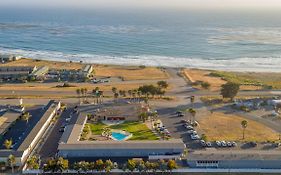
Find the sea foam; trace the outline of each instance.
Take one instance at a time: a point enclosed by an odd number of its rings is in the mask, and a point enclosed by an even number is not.
[[[198,58],[174,57],[161,56],[153,55],[134,55],[114,56],[106,55],[82,54],[68,54],[60,52],[38,51],[32,51],[16,49],[8,49],[0,48],[0,53],[5,54],[14,54],[29,58],[46,60],[59,61],[70,61],[77,62],[82,61],[85,63],[106,64],[127,65],[141,65],[163,67],[175,67],[180,68],[184,67],[191,68],[210,69],[219,70],[236,71],[259,72],[281,72],[281,57],[250,58],[244,57],[245,58],[227,59],[220,59],[212,58],[208,59]]]

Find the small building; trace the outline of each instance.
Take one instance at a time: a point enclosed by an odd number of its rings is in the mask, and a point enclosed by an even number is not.
[[[22,58],[21,56],[11,55],[4,54],[0,54],[0,59],[1,63],[11,62],[12,61],[16,61]]]
[[[30,76],[30,77],[34,77],[36,79],[44,79],[46,74],[48,73],[49,69],[49,67],[47,66],[44,66],[40,67],[36,70],[31,73]]]
[[[23,78],[27,78],[30,74],[37,70],[37,67],[35,66],[7,66],[3,67],[4,66],[0,67],[0,79],[5,80],[18,80]]]
[[[194,151],[189,153],[187,159],[187,165],[191,168],[208,168],[231,169],[281,169],[281,152],[277,150],[217,150],[210,148],[212,149]]]
[[[93,71],[93,66],[91,65],[86,65],[80,70],[79,74],[81,78],[89,78],[91,75]]]

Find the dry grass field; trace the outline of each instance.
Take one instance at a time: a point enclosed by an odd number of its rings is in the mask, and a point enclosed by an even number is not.
[[[134,66],[118,66],[108,65],[110,66],[104,65],[96,65],[94,69],[96,77],[97,76],[102,76],[119,77],[123,79],[124,80],[149,80],[166,79],[169,77],[167,73],[158,68],[154,67],[148,67],[142,68]]]
[[[38,60],[30,59],[21,59],[16,61],[15,61],[4,64],[0,64],[0,66],[35,66],[39,67],[43,66],[47,66],[52,69],[56,69],[60,70],[64,69],[69,70],[77,70],[82,68],[83,66],[83,64],[77,63],[64,62],[54,61]]]
[[[14,91],[21,90],[40,91],[74,91],[78,88],[86,88],[89,90],[91,90],[95,88],[95,87],[99,87],[101,91],[110,91],[111,93],[112,87],[116,87],[119,90],[129,90],[136,89],[141,85],[143,84],[139,83],[128,83],[130,84],[118,83],[108,84],[100,85],[96,85],[89,83],[69,83],[74,87],[57,87],[55,86],[59,84],[61,85],[64,83],[35,83],[29,84],[31,83],[28,83],[24,84],[12,84],[14,85],[8,84],[4,84],[0,86],[0,90],[7,90]]]
[[[218,91],[221,89],[221,85],[225,84],[226,82],[226,81],[219,77],[213,77],[208,75],[212,72],[214,71],[207,70],[191,69],[184,69],[183,72],[184,76],[186,77],[192,82],[200,81],[207,82],[211,85],[210,88],[211,91]],[[262,88],[263,87],[251,85],[243,85],[239,87],[242,90],[257,90]],[[195,88],[202,89],[200,85],[196,85],[198,86],[194,86]],[[246,72],[245,74],[247,74]]]
[[[244,118],[234,115],[226,114],[218,112],[214,112],[213,114],[208,117],[204,118],[200,121],[199,120],[200,125],[198,129],[203,133],[206,134],[208,140],[213,141],[217,140],[234,141],[255,141],[259,142],[268,141],[274,141],[278,140],[278,133],[260,123],[250,120],[247,119],[248,123],[248,126],[245,131],[245,138],[246,139],[242,140],[242,135],[243,131],[241,125],[241,121],[245,120]]]

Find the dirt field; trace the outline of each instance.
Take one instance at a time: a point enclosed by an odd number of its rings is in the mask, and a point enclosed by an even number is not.
[[[95,75],[98,76],[104,76],[119,77],[124,79],[122,80],[149,80],[166,79],[169,77],[167,73],[163,71],[158,68],[154,67],[148,67],[142,68],[134,66],[127,66],[129,67],[121,66],[115,66],[109,65],[111,66],[101,65],[97,65],[94,67]]]
[[[198,129],[202,131],[202,133],[206,134],[207,135],[207,139],[211,141],[219,140],[232,141],[256,141],[260,142],[267,141],[274,141],[278,140],[278,133],[267,127],[257,122],[250,120],[247,119],[248,123],[248,126],[245,131],[245,138],[246,139],[242,140],[242,135],[243,131],[241,125],[241,121],[245,120],[244,118],[234,115],[227,114],[216,112],[215,112],[209,117],[205,118],[200,121],[199,120],[200,125]]]
[[[83,66],[83,64],[77,63],[64,62],[52,61],[39,60],[29,59],[21,59],[16,61],[15,61],[4,64],[0,64],[0,66],[35,66],[39,67],[43,66],[47,66],[52,69],[59,69],[59,70],[63,69],[70,70],[74,70],[81,69]]]
[[[221,85],[225,84],[227,82],[219,77],[212,77],[208,75],[213,71],[206,70],[192,69],[184,69],[183,72],[184,76],[185,76],[192,82],[200,81],[207,82],[211,85],[210,88],[211,91],[218,91],[221,89]],[[262,88],[258,86],[248,85],[243,85],[239,87],[242,90],[257,90]],[[202,89],[200,85],[196,86],[194,86],[195,88]]]

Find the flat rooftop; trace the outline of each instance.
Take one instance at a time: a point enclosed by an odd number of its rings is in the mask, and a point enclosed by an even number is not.
[[[8,112],[4,112],[3,114],[0,114],[0,133],[1,135],[5,133],[12,123],[18,119],[20,115],[20,113],[10,111],[6,111]]]
[[[60,143],[58,149],[61,150],[67,150],[100,149],[163,149],[167,148],[167,149],[171,148],[176,149],[183,149],[186,147],[181,139],[162,140],[148,141],[115,141],[111,140],[107,141],[80,141],[79,139],[82,131],[87,120],[87,113],[80,113],[75,115],[74,115],[71,120],[69,125],[66,126],[66,129],[61,138]]]
[[[57,105],[55,101],[53,100],[51,100],[47,105],[45,108],[45,110],[42,117],[40,119],[30,132],[28,135],[24,140],[22,144],[20,145],[18,149],[19,151],[23,151],[27,149],[31,143],[35,138],[42,127],[45,124],[52,112],[56,109]]]
[[[196,160],[200,161],[211,160],[209,161],[237,160],[281,160],[281,152],[277,150],[220,150],[212,149],[208,149],[206,150],[201,150],[190,152],[188,155],[187,160],[191,160],[196,161]]]

